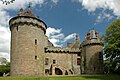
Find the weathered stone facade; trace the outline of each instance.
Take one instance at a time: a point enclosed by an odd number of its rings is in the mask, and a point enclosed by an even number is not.
[[[54,45],[50,42],[45,34],[46,33],[47,25],[41,20],[34,15],[33,15],[31,10],[29,6],[25,13],[24,14],[23,9],[20,9],[20,11],[17,17],[12,18],[9,23],[11,32],[11,56],[10,54],[11,60],[11,70],[10,75],[13,76],[31,76],[36,75],[40,76],[45,75],[79,75],[83,73],[88,74],[101,73],[103,72],[102,63],[102,51],[103,45],[102,47],[101,42],[98,37],[98,33],[94,30],[91,30],[91,31],[87,33],[86,40],[81,43],[83,44],[80,44],[78,35],[76,35],[76,39],[73,45],[70,41],[67,46],[67,47],[62,48],[60,47],[54,47]]]

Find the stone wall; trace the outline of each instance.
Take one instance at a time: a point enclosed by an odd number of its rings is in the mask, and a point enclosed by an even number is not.
[[[12,26],[10,26],[11,28],[11,56],[10,54],[11,60],[11,70],[10,75],[13,76],[18,76],[22,75],[23,76],[28,75],[26,76],[37,75],[43,75],[44,67],[43,65],[44,61],[43,62],[44,58],[44,52],[45,42],[45,38],[44,31],[36,25],[35,25],[33,26],[34,22],[36,24],[37,24],[36,22],[36,18],[35,20],[33,19],[32,22],[33,24],[27,24],[23,17],[23,18],[14,19],[11,23]],[[30,18],[28,20],[25,18],[26,21],[31,21],[29,20],[33,18]],[[38,21],[40,26],[44,24],[40,24],[42,23]],[[20,20],[25,22],[21,22],[19,23]]]
[[[45,58],[48,58],[49,59],[48,62],[49,60],[48,65],[45,65],[45,69],[49,69],[49,71],[52,65],[57,68],[60,68],[62,71],[64,76],[66,71],[68,72],[68,75],[72,75],[75,74],[73,75],[80,74],[80,65],[77,65],[77,54],[63,53],[45,53]],[[56,62],[54,65],[53,60],[57,61]],[[51,74],[54,75],[56,74]],[[72,70],[72,74],[71,72]]]
[[[103,46],[102,46],[99,44],[100,45],[96,44],[98,45],[94,44],[89,44],[91,45],[84,46],[82,50],[84,51],[82,52],[83,58],[82,58],[84,61],[83,60],[83,64],[82,68],[83,66],[82,72],[88,74],[94,74],[99,73],[103,73],[103,58],[102,54]]]

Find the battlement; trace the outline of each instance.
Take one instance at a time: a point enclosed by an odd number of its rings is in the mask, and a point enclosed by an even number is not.
[[[10,29],[10,31],[13,27],[17,27],[19,25],[33,25],[33,27],[36,26],[39,28],[41,28],[44,32],[45,33],[46,33],[47,25],[41,20],[37,18],[28,16],[18,16],[13,18],[9,21]]]
[[[83,46],[92,45],[96,45],[94,44],[98,45],[101,45],[101,43],[104,43],[98,39],[99,40],[93,39],[89,40],[83,41],[81,45]]]
[[[45,53],[80,53],[81,51],[81,49],[77,48],[73,48],[63,47],[65,48],[59,47],[46,47],[45,49]]]

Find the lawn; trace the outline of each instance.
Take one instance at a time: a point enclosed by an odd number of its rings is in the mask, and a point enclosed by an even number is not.
[[[0,80],[120,80],[120,75],[83,75],[81,76],[50,76],[38,77],[36,76],[32,77],[32,76],[30,77],[26,76],[28,77],[24,76],[20,77],[21,76],[17,77],[0,77]]]

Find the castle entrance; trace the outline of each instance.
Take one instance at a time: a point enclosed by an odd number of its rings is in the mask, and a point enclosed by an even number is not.
[[[63,73],[61,72],[63,71],[58,68],[55,68],[55,74],[58,75],[62,75]]]

